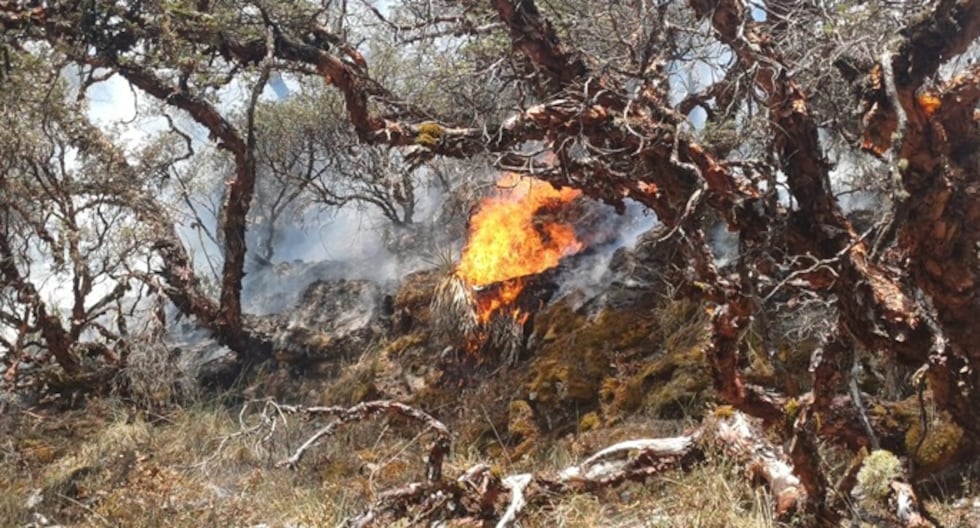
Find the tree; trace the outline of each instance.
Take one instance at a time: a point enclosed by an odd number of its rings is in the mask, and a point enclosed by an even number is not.
[[[111,2],[50,1],[44,8],[0,1],[0,23],[4,29],[5,77],[16,73],[19,61],[45,55],[52,72],[68,63],[84,69],[88,83],[116,74],[144,93],[186,113],[207,132],[233,165],[220,220],[223,261],[218,298],[213,300],[200,289],[183,246],[165,212],[146,193],[152,178],[77,113],[62,118],[77,123],[70,145],[127,177],[119,194],[138,199],[131,213],[155,233],[150,247],[161,262],[166,293],[183,312],[194,315],[244,357],[261,358],[272,346],[242,315],[240,295],[248,215],[261,169],[288,174],[289,157],[263,157],[256,119],[259,98],[272,71],[322,78],[343,100],[347,124],[361,143],[398,149],[410,168],[438,157],[467,159],[493,155],[494,166],[577,188],[622,210],[628,198],[652,210],[679,242],[685,277],[679,294],[710,303],[712,340],[707,352],[716,389],[734,407],[764,421],[790,442],[790,455],[814,513],[834,516],[815,444],[822,437],[855,449],[872,444],[909,452],[903,433],[885,418],[900,411],[905,394],[920,391],[961,433],[952,452],[975,453],[978,435],[978,281],[977,106],[980,69],[956,58],[972,52],[980,29],[980,1],[944,0],[915,13],[893,2],[696,0],[654,3],[638,0],[597,5],[569,0],[539,5],[531,0],[362,2]],[[802,305],[818,307],[833,323],[814,337],[821,341],[806,391],[748,384],[741,368],[753,334],[771,356],[778,328]],[[860,355],[915,370],[914,383],[891,395],[859,393],[848,374]],[[838,171],[864,171],[880,216],[868,229],[858,229],[841,204]],[[738,236],[739,257],[731,273],[719,268],[704,232],[717,218]],[[371,64],[383,39],[394,39],[418,80],[377,75]],[[217,91],[236,82],[249,93],[238,118],[218,102]],[[684,70],[703,72],[687,90],[677,81]],[[691,112],[697,107],[706,116],[703,128]]]
[[[61,104],[67,84],[29,61],[14,63],[16,70],[5,78],[3,108],[17,108],[17,112],[3,112],[3,173],[0,177],[0,275],[3,279],[1,319],[14,331],[11,339],[0,340],[7,352],[8,376],[14,376],[21,360],[49,353],[67,373],[79,372],[81,356],[102,356],[112,365],[123,361],[130,332],[121,316],[126,295],[134,286],[139,260],[147,258],[148,250],[139,240],[139,229],[119,201],[119,195],[104,174],[90,178],[78,175],[103,170],[97,163],[76,159],[77,151],[71,147],[68,137],[77,131],[72,115],[80,110],[77,105]],[[52,301],[59,296],[69,309],[63,315]],[[46,83],[48,90],[32,90],[34,82]]]

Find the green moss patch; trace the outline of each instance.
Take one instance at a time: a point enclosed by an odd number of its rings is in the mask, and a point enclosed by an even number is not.
[[[711,383],[704,351],[707,340],[707,316],[698,304],[680,301],[669,301],[655,309],[631,307],[616,309],[604,308],[591,318],[580,310],[573,309],[570,301],[562,299],[538,315],[536,322],[536,345],[526,387],[530,396],[555,421],[571,420],[599,409],[606,420],[613,420],[628,413],[642,411],[660,418],[681,418],[699,410]]]

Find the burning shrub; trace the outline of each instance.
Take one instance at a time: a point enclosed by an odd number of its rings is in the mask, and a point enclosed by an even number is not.
[[[457,265],[443,271],[432,298],[431,310],[436,333],[453,341],[466,343],[469,350],[483,350],[497,353],[509,364],[515,363],[523,346],[524,328],[528,315],[514,305],[527,283],[526,278],[557,266],[561,258],[581,250],[583,245],[576,237],[575,230],[570,224],[545,218],[545,212],[563,207],[582,194],[571,189],[557,190],[549,184],[528,179],[521,180],[509,173],[500,182],[500,191],[495,196],[485,199],[471,221],[468,242]]]
[[[475,309],[475,302],[469,288],[463,280],[455,274],[450,273],[445,275],[437,284],[432,300],[433,326],[438,334],[453,340],[466,340],[473,336],[479,324]]]
[[[545,210],[568,204],[582,193],[571,189],[557,190],[549,184],[530,179],[518,180],[516,175],[508,174],[500,181],[501,192],[496,196],[484,199],[478,212],[472,217],[468,239],[455,273],[468,285],[475,288],[495,285],[495,295],[481,295],[476,306],[480,323],[486,323],[494,312],[513,303],[524,287],[523,277],[537,274],[557,266],[561,258],[580,251],[583,247],[571,225],[558,221],[545,221],[540,218]]]

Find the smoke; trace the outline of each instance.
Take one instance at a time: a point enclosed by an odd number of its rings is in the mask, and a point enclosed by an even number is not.
[[[659,225],[659,221],[654,213],[639,203],[628,201],[624,214],[619,214],[610,206],[593,202],[593,214],[598,220],[580,226],[579,230],[589,230],[581,235],[588,247],[584,252],[565,261],[557,297],[573,294],[585,300],[590,299],[604,292],[616,278],[616,274],[610,271],[610,264],[617,251],[634,249],[639,238],[642,234]]]
[[[415,223],[408,226],[396,226],[375,207],[354,204],[339,208],[309,208],[298,218],[282,221],[275,229],[273,260],[269,262],[260,257],[266,231],[256,227],[247,232],[248,266],[243,286],[243,310],[260,315],[282,312],[292,306],[302,291],[311,283],[321,280],[354,279],[368,280],[384,285],[393,285],[402,277],[418,270],[432,267],[432,255],[441,244],[451,244],[458,241],[442,239],[442,233],[451,231],[441,223],[440,213],[447,195],[424,177],[416,190]]]
[[[738,234],[729,230],[725,222],[719,222],[709,230],[708,238],[708,242],[715,256],[715,267],[722,268],[728,265],[738,258],[739,250],[738,245],[739,239]]]
[[[384,246],[384,221],[370,210],[359,211],[352,208],[327,211],[313,211],[308,213],[302,221],[280,227],[275,243],[275,262],[266,262],[257,257],[259,233],[250,230],[248,244],[248,267],[243,286],[243,308],[246,312],[263,315],[281,312],[294,305],[300,294],[309,285],[319,280],[364,279],[382,283],[389,282],[407,271],[399,258]]]

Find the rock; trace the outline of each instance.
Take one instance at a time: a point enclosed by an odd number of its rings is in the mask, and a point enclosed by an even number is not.
[[[659,226],[640,235],[632,249],[622,247],[614,253],[603,281],[608,283],[609,287],[593,301],[598,307],[606,307],[613,309],[647,304],[663,294],[668,281],[667,272],[673,268],[673,263],[678,248],[676,235],[661,241],[667,234],[666,230]]]
[[[305,288],[316,281],[335,280],[354,275],[354,266],[346,262],[330,261],[310,262],[295,261],[261,266],[250,272],[244,281],[242,293],[244,312],[260,315],[277,314],[289,309],[295,305]]]
[[[274,339],[276,359],[288,362],[316,361],[355,357],[370,343],[382,334],[390,314],[386,313],[383,293],[376,283],[365,280],[318,281],[310,285],[301,295],[297,304],[293,310],[278,317],[277,331]]]

